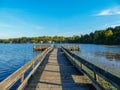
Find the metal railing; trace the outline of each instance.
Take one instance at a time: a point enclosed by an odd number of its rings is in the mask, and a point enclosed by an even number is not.
[[[17,89],[18,90],[23,90],[27,84],[29,79],[30,79],[30,78],[35,72],[39,66],[46,56],[52,49],[52,47],[47,48],[45,51],[44,51],[41,53],[36,57],[32,60],[23,66],[15,72],[9,76],[9,77],[4,80],[5,81],[0,82],[0,90],[9,90],[19,79],[21,82],[21,83]],[[25,74],[31,67],[32,69],[28,75],[26,77],[24,76]],[[36,63],[37,61],[37,65]]]
[[[99,90],[120,90],[120,78],[112,74],[107,71],[104,70],[89,62],[78,56],[66,49],[67,48],[62,47],[62,49],[67,57],[77,69],[81,71],[87,75],[92,82],[95,87]]]

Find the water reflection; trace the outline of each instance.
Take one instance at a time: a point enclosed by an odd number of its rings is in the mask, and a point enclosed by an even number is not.
[[[105,56],[107,60],[120,60],[120,53],[110,52],[95,52],[95,55],[100,56]]]

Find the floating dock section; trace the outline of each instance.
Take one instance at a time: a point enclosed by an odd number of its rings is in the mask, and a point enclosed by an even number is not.
[[[45,44],[47,45],[34,45],[33,50],[36,51],[43,51],[49,47],[51,46],[49,45]]]

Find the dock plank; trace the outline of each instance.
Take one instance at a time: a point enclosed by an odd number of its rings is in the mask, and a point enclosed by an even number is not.
[[[43,64],[40,66],[39,67],[34,75],[31,79],[27,86],[26,86],[25,90],[96,90],[92,85],[89,79],[75,68],[64,55],[64,54],[61,49],[55,48],[46,58]]]

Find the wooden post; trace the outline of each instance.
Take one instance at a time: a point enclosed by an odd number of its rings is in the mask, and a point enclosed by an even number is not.
[[[32,69],[34,69],[34,64],[33,62]]]
[[[21,79],[21,84],[24,80],[24,74],[22,74]]]
[[[94,80],[97,80],[95,71],[94,74]]]
[[[82,70],[82,63],[80,63],[80,66]]]

